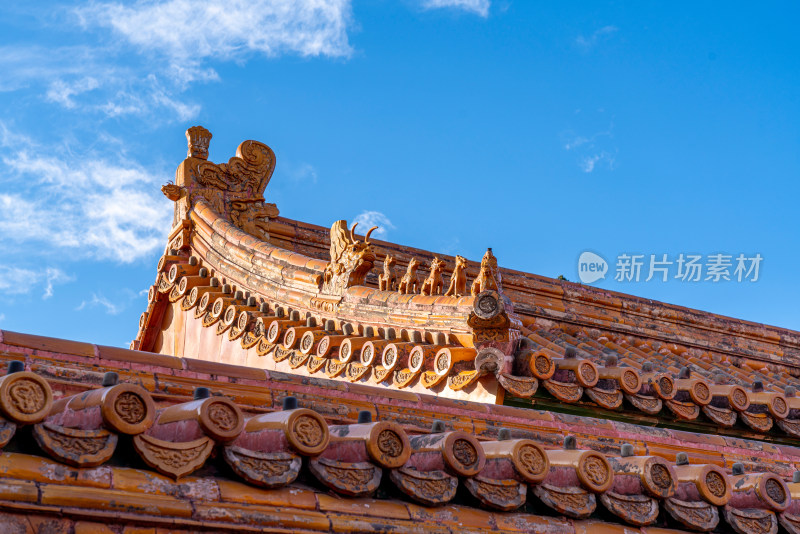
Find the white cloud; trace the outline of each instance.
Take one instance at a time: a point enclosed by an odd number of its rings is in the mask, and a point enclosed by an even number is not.
[[[4,294],[15,295],[29,293],[37,282],[38,275],[35,271],[28,269],[4,266],[0,265],[0,289]]]
[[[28,87],[32,84],[38,82],[49,82],[58,78],[64,78],[75,79],[90,76],[92,72],[99,72],[99,58],[100,50],[85,46],[68,46],[57,48],[47,48],[39,46],[24,46],[10,45],[0,47],[0,68],[3,74],[0,84],[0,91],[12,91]]]
[[[580,136],[575,136],[565,142],[564,147],[565,150],[571,150],[585,144],[591,140],[587,138]]]
[[[576,134],[572,131],[567,131],[561,134],[563,142],[563,148],[567,151],[571,151],[578,155],[578,166],[584,173],[591,173],[604,163],[607,169],[613,170],[615,164],[617,149],[614,145],[613,138],[614,123],[611,122],[608,127],[589,136]],[[597,111],[602,114],[602,109]]]
[[[218,81],[220,75],[206,63],[210,61],[244,61],[254,55],[273,57],[290,54],[306,57],[349,57],[352,52],[347,33],[351,23],[350,0],[211,0],[199,3],[188,0],[142,0],[132,3],[101,1],[75,8],[59,8],[59,16],[88,32],[111,30],[114,41],[106,45],[83,45],[48,48],[40,46],[0,46],[0,92],[41,88],[41,98],[69,110],[99,114],[111,118],[126,116],[144,116],[164,122],[192,120],[199,115],[200,104],[185,100],[183,94],[190,83]]]
[[[45,290],[42,298],[47,299],[53,296],[54,292],[54,285],[56,284],[69,282],[74,280],[74,278],[68,275],[59,269],[57,268],[47,268],[45,271]]]
[[[308,182],[313,184],[317,183],[318,175],[316,168],[312,165],[308,163],[304,163],[296,164],[291,161],[283,160],[282,165],[284,171],[288,177],[297,182]]]
[[[50,267],[37,270],[25,268],[0,265],[0,292],[6,295],[22,295],[30,293],[37,287],[43,286],[43,299],[50,298],[54,292],[54,285],[61,284],[73,281],[74,277],[68,275],[58,268]]]
[[[74,309],[77,311],[81,311],[88,308],[103,307],[108,315],[116,315],[123,311],[124,307],[110,301],[102,295],[93,294],[91,301],[82,301],[80,305]]]
[[[171,0],[163,1],[143,0],[129,5],[113,2],[98,2],[75,10],[85,27],[103,27],[111,29],[141,51],[165,56],[174,68],[172,74],[177,79],[188,82],[210,74],[208,70],[199,67],[206,59],[239,60],[253,53],[273,57],[284,54],[296,54],[304,57],[313,56],[346,57],[352,53],[347,34],[351,10],[349,0],[210,0],[198,3],[191,0]]]
[[[99,110],[109,117],[117,117],[129,115],[145,115],[160,110],[168,112],[169,116],[185,122],[194,118],[199,114],[201,108],[199,104],[184,101],[176,90],[167,86],[155,74],[149,74],[142,79],[134,81],[131,87],[120,88],[105,98],[105,103],[95,105],[94,109]],[[109,80],[107,86],[116,87],[123,85],[114,80]]]
[[[153,175],[138,165],[124,161],[113,162],[90,155],[74,155],[66,151],[59,158],[54,147],[44,148],[23,137],[8,133],[0,137],[0,158],[6,170],[0,182],[6,192],[0,194],[0,246],[5,242],[39,242],[54,250],[68,250],[75,255],[131,262],[148,255],[162,246],[171,222],[171,205],[158,190],[163,178]]]
[[[386,215],[377,211],[363,211],[352,220],[358,223],[360,232],[365,232],[370,228],[377,225],[378,227],[372,234],[373,236],[385,239],[389,230],[396,228],[394,226]]]
[[[99,83],[97,79],[93,77],[84,77],[69,83],[60,79],[56,80],[51,83],[46,95],[46,99],[52,102],[59,103],[68,109],[72,109],[76,107],[76,103],[72,97],[99,88]]]
[[[6,317],[5,314],[0,314],[0,322],[4,321]]]
[[[490,0],[422,0],[422,6],[424,9],[449,8],[453,8],[460,9],[477,14],[483,17],[488,17],[490,5]]]
[[[599,153],[589,155],[582,158],[579,164],[580,168],[586,173],[592,173],[597,167],[597,165],[604,162],[609,170],[613,170],[615,161],[615,156],[608,152],[604,151]]]
[[[588,50],[593,48],[602,41],[608,38],[619,30],[616,26],[608,25],[594,31],[590,36],[586,37],[580,34],[576,39],[576,43],[581,49]]]
[[[71,47],[53,48],[8,46],[0,48],[0,71],[4,72],[0,84],[0,92],[24,89],[35,91],[37,86],[42,86],[42,97],[44,101],[56,104],[66,109],[83,113],[98,113],[112,118],[127,115],[150,115],[166,121],[174,120],[186,121],[194,118],[199,114],[200,106],[181,97],[182,88],[171,82],[174,70],[165,65],[137,65],[135,61],[119,62],[111,49],[83,47]],[[216,75],[203,74],[203,69],[196,69],[195,78],[202,81],[217,79]]]

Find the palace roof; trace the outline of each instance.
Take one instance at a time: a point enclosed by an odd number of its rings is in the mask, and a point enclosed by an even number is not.
[[[169,528],[173,531],[374,531],[644,532],[653,534],[688,530],[747,533],[800,532],[800,478],[792,478],[800,460],[799,333],[502,268],[490,248],[479,262],[374,240],[337,220],[329,229],[284,218],[263,196],[275,166],[274,152],[261,142],[245,141],[226,165],[207,162],[210,132],[197,126],[188,130],[189,154],[164,192],[175,204],[174,224],[130,350],[0,331],[0,490],[0,519],[31,532],[48,522],[66,532],[121,532],[123,528]]]

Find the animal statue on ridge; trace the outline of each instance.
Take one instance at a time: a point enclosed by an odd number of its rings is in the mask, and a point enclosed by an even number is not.
[[[383,273],[379,277],[379,289],[382,291],[393,291],[397,285],[397,275],[395,270],[396,260],[391,256],[387,255],[384,259],[383,264]]]
[[[466,294],[466,289],[467,279],[466,272],[467,260],[462,256],[456,256],[455,266],[451,277],[449,286],[444,296],[452,296],[459,297]]]
[[[442,273],[445,263],[437,257],[434,257],[431,263],[429,276],[424,280],[420,289],[420,294],[425,295],[440,295],[443,290],[443,286]]]
[[[419,266],[419,260],[412,258],[409,262],[406,272],[401,279],[398,285],[398,292],[402,294],[416,293],[419,288],[419,282],[417,274],[417,270]]]

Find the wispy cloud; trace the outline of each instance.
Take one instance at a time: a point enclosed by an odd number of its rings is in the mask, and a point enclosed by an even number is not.
[[[42,298],[47,299],[53,296],[55,285],[61,284],[73,281],[74,277],[68,275],[60,269],[53,267],[49,267],[42,269],[33,269],[0,265],[0,291],[6,295],[23,295],[28,294],[39,288],[43,290]]]
[[[115,50],[98,47],[78,46],[56,48],[8,46],[0,48],[0,69],[4,74],[0,84],[0,93],[25,89],[35,94],[39,91],[42,100],[82,114],[97,114],[112,118],[123,116],[143,116],[156,117],[164,121],[180,120],[185,121],[196,117],[200,109],[198,104],[185,101],[182,95],[185,86],[177,84],[171,78],[173,70],[164,65],[130,61],[118,62]],[[217,78],[216,73],[202,77],[198,68],[195,78],[207,81]]]
[[[42,299],[47,299],[53,296],[54,292],[54,285],[69,282],[74,280],[74,277],[68,275],[59,269],[57,268],[47,268],[45,271],[45,287]]]
[[[490,0],[422,0],[422,6],[424,9],[451,8],[459,9],[479,15],[482,17],[488,17],[490,6]]]
[[[390,230],[394,229],[395,227],[386,215],[377,211],[363,211],[353,219],[353,222],[357,222],[359,225],[359,229],[361,232],[365,232],[370,228],[374,226],[379,226],[372,235],[379,238],[385,238]]]
[[[617,149],[614,145],[614,123],[610,122],[608,126],[590,135],[578,134],[573,130],[567,130],[561,134],[563,150],[576,155],[579,168],[586,173],[591,173],[602,166],[609,170],[613,170],[616,162]],[[604,110],[600,109],[594,118],[595,126],[597,121],[604,120]],[[592,117],[586,117],[585,120],[591,121]],[[588,129],[585,124],[582,129]]]
[[[86,77],[93,71],[99,72],[100,60],[100,49],[87,46],[65,46],[57,48],[48,48],[40,46],[29,46],[10,45],[0,47],[0,66],[3,72],[3,76],[0,80],[0,91],[5,92],[26,88],[36,83],[47,82],[60,78],[69,79],[74,79]]]
[[[59,79],[51,83],[46,95],[47,100],[63,105],[66,109],[72,109],[76,107],[76,103],[73,97],[93,90],[99,88],[99,83],[96,78],[89,76],[69,82]]]
[[[316,168],[312,165],[308,163],[303,163],[296,165],[290,162],[284,162],[284,167],[286,170],[286,174],[293,180],[299,182],[308,182],[313,184],[317,183],[318,174]]]
[[[313,56],[346,57],[352,53],[347,34],[351,10],[349,0],[213,0],[199,3],[191,0],[170,0],[159,2],[149,0],[127,5],[115,2],[97,2],[74,10],[85,28],[101,27],[109,29],[142,52],[166,59],[174,77],[183,82],[193,81],[209,75],[209,70],[201,65],[208,59],[229,60],[241,60],[252,54],[261,54],[272,58],[286,53],[306,57]]]
[[[110,315],[116,315],[123,311],[124,307],[118,304],[113,303],[102,295],[92,294],[92,299],[88,301],[82,301],[80,305],[74,309],[77,311],[81,311],[85,309],[99,307],[105,309],[105,312]]]
[[[208,63],[212,61],[245,61],[254,55],[347,58],[352,52],[347,33],[351,25],[351,0],[211,0],[199,3],[188,0],[144,0],[133,3],[99,1],[78,7],[58,9],[60,19],[69,20],[75,28],[85,32],[77,38],[92,43],[58,47],[28,46],[0,46],[0,92],[24,89],[40,90],[41,99],[73,111],[115,118],[123,116],[145,116],[167,122],[192,120],[200,113],[200,104],[185,100],[185,92],[191,83],[219,81],[219,75]],[[99,32],[106,34],[114,40],[106,45],[88,39]]]
[[[0,122],[0,156],[6,171],[0,182],[6,192],[0,194],[0,244],[11,242],[38,242],[56,250],[69,250],[75,255],[130,262],[146,256],[161,246],[171,223],[170,204],[159,192],[159,185],[163,180],[136,164],[122,160],[112,161],[91,154],[77,155],[53,146],[43,147],[22,136],[11,133]]]
[[[613,170],[615,162],[615,155],[605,151],[602,152],[582,157],[579,164],[580,168],[586,173],[592,173],[599,164],[604,162],[609,170]]]
[[[609,38],[619,30],[616,26],[611,25],[607,25],[595,31],[590,36],[579,35],[575,41],[576,45],[586,51],[588,51]]]
[[[0,322],[4,321],[6,317],[5,314],[0,314]]]
[[[443,254],[451,255],[455,255],[461,252],[461,245],[459,237],[454,237],[448,241],[445,241],[444,244],[439,246],[436,250],[440,251]]]

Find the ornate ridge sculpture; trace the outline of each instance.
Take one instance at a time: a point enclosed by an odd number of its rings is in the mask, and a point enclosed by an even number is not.
[[[370,235],[378,226],[370,228],[361,243],[357,240],[354,233],[358,223],[353,224],[348,234],[346,220],[338,220],[332,226],[330,232],[330,261],[325,269],[323,280],[322,293],[340,296],[348,287],[363,285],[367,274],[372,270],[375,260],[375,252],[369,242]]]
[[[212,134],[200,125],[187,129],[188,151],[187,157],[177,170],[175,182],[162,186],[162,192],[171,200],[176,202],[174,223],[186,218],[186,214],[195,203],[205,201],[219,214],[229,219],[243,231],[260,239],[268,239],[267,221],[278,216],[279,212],[275,204],[266,203],[263,194],[275,168],[275,154],[267,145],[254,141],[246,141],[240,144],[234,157],[226,164],[214,164],[207,161],[209,146]]]

